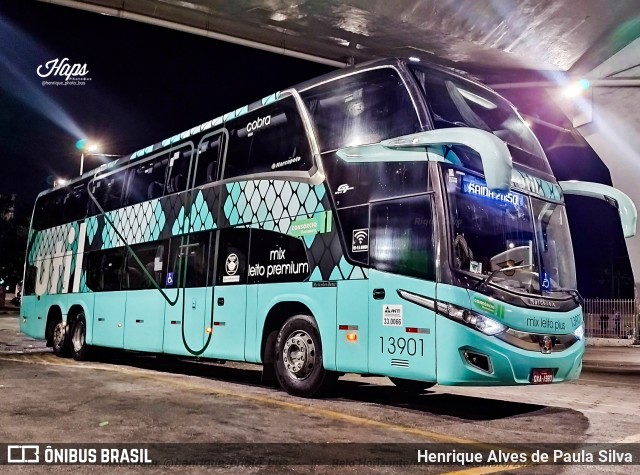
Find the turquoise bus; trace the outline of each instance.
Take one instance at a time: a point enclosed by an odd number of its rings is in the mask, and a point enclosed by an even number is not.
[[[264,378],[276,379],[289,394],[313,397],[343,374],[384,375],[405,390],[422,390],[434,385],[523,385],[561,382],[578,378],[585,345],[582,314],[563,194],[574,193],[603,198],[618,208],[626,235],[635,233],[636,209],[628,197],[613,188],[593,183],[557,182],[537,139],[512,105],[490,89],[451,70],[402,59],[386,59],[344,69],[269,96],[90,171],[62,187],[41,192],[35,204],[27,250],[20,329],[28,336],[46,339],[56,355],[84,359],[94,347],[104,347],[221,361],[262,363]]]

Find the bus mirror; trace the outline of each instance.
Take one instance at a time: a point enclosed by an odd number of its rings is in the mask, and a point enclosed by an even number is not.
[[[403,149],[407,150],[416,147],[443,145],[462,145],[471,148],[480,155],[486,182],[489,189],[502,192],[510,190],[512,175],[512,161],[510,151],[504,142],[494,134],[480,129],[465,127],[455,127],[421,132],[383,141],[379,144],[391,149]]]
[[[635,205],[628,195],[617,189],[603,184],[597,183],[577,181],[572,180],[570,181],[562,181],[558,183],[565,194],[584,196],[601,199],[607,202],[618,209],[625,238],[633,237],[636,233],[637,215],[637,210]]]

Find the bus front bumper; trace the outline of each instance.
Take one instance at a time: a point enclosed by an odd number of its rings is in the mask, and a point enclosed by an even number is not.
[[[525,350],[512,345],[494,336],[488,336],[452,321],[445,319],[440,319],[438,329],[438,335],[450,335],[447,339],[438,338],[437,349],[437,382],[442,385],[471,386],[514,385],[525,385],[534,384],[534,373],[537,377],[535,382],[540,383],[540,376],[553,374],[552,382],[546,378],[542,381],[556,383],[578,379],[582,368],[582,359],[585,349],[585,340],[578,341],[566,349],[545,354],[540,351]]]

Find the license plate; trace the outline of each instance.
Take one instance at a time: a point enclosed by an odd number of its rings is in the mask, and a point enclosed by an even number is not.
[[[531,380],[530,378],[532,384],[549,384],[553,382],[553,377],[554,373],[552,369],[533,369],[531,376]]]

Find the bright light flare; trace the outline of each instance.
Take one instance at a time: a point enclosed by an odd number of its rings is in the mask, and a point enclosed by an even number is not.
[[[573,82],[564,87],[562,91],[563,96],[569,98],[574,98],[580,96],[582,93],[590,88],[590,82],[586,79],[580,79],[579,81]]]

